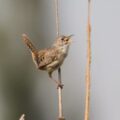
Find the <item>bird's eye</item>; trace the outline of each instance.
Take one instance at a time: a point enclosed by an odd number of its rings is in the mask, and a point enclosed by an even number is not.
[[[64,37],[62,37],[61,40],[64,41]]]

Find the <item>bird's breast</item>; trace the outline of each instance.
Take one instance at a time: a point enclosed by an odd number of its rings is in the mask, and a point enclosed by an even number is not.
[[[68,54],[69,46],[64,46],[60,48],[59,49],[59,56],[58,54],[59,58],[58,56],[60,63],[61,64],[62,64],[64,60],[67,56]]]

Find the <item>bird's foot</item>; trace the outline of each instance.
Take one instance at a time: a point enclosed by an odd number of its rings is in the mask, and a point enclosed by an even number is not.
[[[57,88],[58,90],[60,87],[62,90],[64,85],[62,83],[58,83]]]

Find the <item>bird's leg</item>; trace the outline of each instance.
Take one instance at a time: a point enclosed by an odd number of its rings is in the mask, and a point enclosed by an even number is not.
[[[61,68],[59,66],[58,73],[58,80],[60,84],[61,85],[57,87],[59,88],[60,87],[62,89],[64,85],[62,84],[61,75]]]
[[[51,79],[52,80],[57,84],[57,90],[60,86],[61,90],[63,88],[63,84],[60,84],[62,83],[58,80],[56,80],[52,77],[52,73],[51,72],[47,73],[49,74],[49,76]]]
[[[57,87],[58,90],[59,86],[62,90],[64,85],[60,82],[57,82],[59,83]]]

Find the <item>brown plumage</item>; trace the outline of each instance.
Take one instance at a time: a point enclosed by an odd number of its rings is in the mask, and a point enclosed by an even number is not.
[[[36,65],[38,69],[47,71],[49,75],[50,79],[51,77],[53,81],[54,80],[60,87],[60,85],[58,81],[53,79],[52,76],[53,71],[54,71],[59,68],[62,64],[68,53],[70,42],[71,44],[71,39],[72,35],[68,36],[61,36],[56,39],[52,47],[47,49],[39,50],[37,50],[30,40],[26,34],[24,34],[22,35],[24,43],[26,44],[31,52],[33,60]]]

